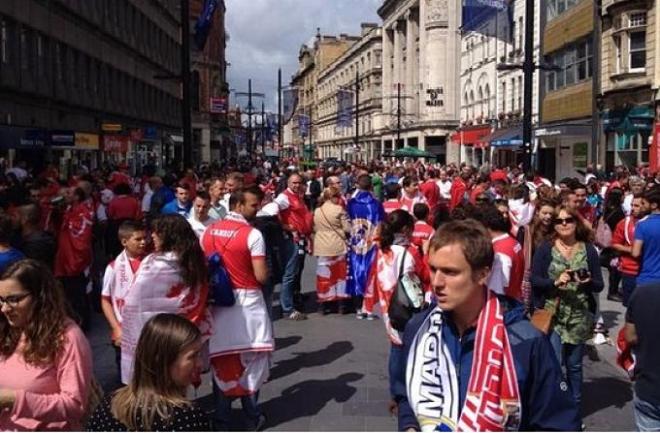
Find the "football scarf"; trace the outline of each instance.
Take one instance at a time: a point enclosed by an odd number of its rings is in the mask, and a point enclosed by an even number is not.
[[[442,340],[443,315],[438,306],[429,315],[414,338],[408,357],[406,372],[407,395],[422,431],[510,431],[519,429],[521,412],[520,394],[508,336],[505,327],[500,302],[492,292],[488,291],[486,305],[479,315],[474,346],[473,361],[468,390],[463,409],[459,413],[459,382],[457,372],[449,350]]]

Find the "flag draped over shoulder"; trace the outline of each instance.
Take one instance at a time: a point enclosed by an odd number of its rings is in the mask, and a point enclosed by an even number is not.
[[[353,296],[360,296],[364,295],[367,285],[370,280],[370,274],[374,271],[377,249],[375,241],[376,229],[385,216],[382,204],[374,198],[370,192],[360,191],[349,202],[347,208],[352,227],[350,242],[350,249],[348,255],[349,267],[347,285],[347,293]]]

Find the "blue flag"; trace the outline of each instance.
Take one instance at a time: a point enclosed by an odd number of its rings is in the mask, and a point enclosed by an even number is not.
[[[377,247],[373,240],[378,226],[385,218],[385,213],[382,205],[370,192],[360,191],[348,202],[347,210],[352,226],[348,259],[347,293],[353,296],[363,296],[371,277],[375,279],[375,267]]]
[[[195,31],[194,40],[197,47],[201,52],[204,48],[212,25],[213,16],[218,6],[218,0],[206,0],[205,3],[204,8],[195,25]]]
[[[495,18],[495,14],[501,11],[508,9],[512,10],[513,8],[508,6],[509,0],[463,0],[462,5],[462,29],[465,31],[475,31],[479,29],[481,25],[490,20]]]

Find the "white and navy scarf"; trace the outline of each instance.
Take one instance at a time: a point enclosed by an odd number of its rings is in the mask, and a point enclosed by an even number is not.
[[[442,339],[443,313],[438,306],[430,313],[416,335],[408,355],[406,377],[408,399],[420,425],[422,431],[516,431],[520,425],[521,409],[520,396],[514,363],[500,303],[495,294],[488,290],[487,301],[479,316],[475,340],[472,369],[467,394],[463,408],[459,412],[459,379],[449,349]]]

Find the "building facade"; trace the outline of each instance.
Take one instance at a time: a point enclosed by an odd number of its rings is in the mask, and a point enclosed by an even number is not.
[[[223,140],[228,134],[227,110],[228,98],[228,86],[226,80],[226,45],[227,37],[225,29],[225,17],[226,9],[224,0],[220,0],[215,11],[207,40],[203,50],[199,50],[195,43],[191,43],[191,62],[193,94],[192,99],[193,155],[193,161],[208,162],[227,158],[227,147],[223,145]],[[191,0],[190,7],[190,20],[198,18],[204,9],[205,0]],[[196,30],[191,26],[191,33]]]
[[[541,125],[535,131],[535,135],[540,141],[537,155],[538,167],[545,175],[555,179],[580,176],[578,170],[584,170],[590,160],[596,160],[597,147],[593,145],[593,113],[597,109],[594,94],[594,57],[594,8],[596,3],[590,0],[548,0],[543,9],[542,53],[546,64],[555,66],[555,70],[548,70],[543,73],[544,79],[541,109]]]
[[[317,151],[320,158],[335,157],[339,159],[356,159],[369,160],[380,156],[381,147],[382,119],[382,33],[379,25],[364,23],[362,27],[362,34],[360,39],[335,61],[319,73],[316,91],[318,108],[316,126],[318,132],[316,142]],[[352,102],[350,127],[338,125],[339,112],[338,107],[339,91],[349,93]],[[358,142],[356,148],[356,123],[355,119],[356,83],[359,83],[358,134]]]
[[[634,1],[604,0],[600,15],[602,20],[601,59],[601,70],[600,115],[601,123],[600,136],[601,162],[609,169],[621,164],[631,166],[649,162],[649,140],[652,136],[655,113],[655,105],[658,98],[656,75],[656,62],[658,46],[657,35],[657,1]]]
[[[513,0],[504,10],[490,9],[469,22],[462,24],[460,96],[461,100],[460,127],[451,138],[461,149],[460,160],[477,166],[487,161],[500,167],[518,163],[522,142],[523,94],[524,77],[521,69],[505,69],[497,66],[521,64],[524,59],[525,31],[524,19],[526,10],[524,0]],[[533,126],[538,124],[540,75],[536,72],[533,76],[532,117]],[[533,61],[538,64],[540,55],[540,32],[534,31]],[[541,12],[535,7],[534,16],[534,28],[539,29]]]
[[[292,124],[292,144],[298,155],[306,159],[312,159],[316,157],[315,141],[318,140],[318,103],[316,91],[320,72],[331,64],[361,38],[342,34],[338,37],[322,35],[319,28],[313,44],[306,44],[301,47],[298,58],[299,67],[291,80],[291,86],[298,89],[298,104],[295,112],[291,120]]]
[[[383,21],[383,76],[382,87],[383,99],[384,131],[381,141],[381,153],[389,152],[408,146],[418,148],[438,155],[440,161],[458,161],[458,146],[451,146],[449,136],[458,128],[460,113],[459,91],[458,87],[460,72],[460,35],[458,31],[460,25],[461,3],[457,0],[386,0],[377,12]]]
[[[62,0],[45,2],[36,0],[3,0],[0,5],[0,146],[36,164],[44,160],[44,147],[47,155],[67,155],[93,165],[94,154],[101,150],[122,160],[136,158],[137,149],[130,144],[139,143],[151,152],[155,144],[179,130],[181,122],[181,91],[179,82],[157,78],[180,74],[180,20],[176,0],[152,2],[121,0]],[[64,154],[56,149],[67,149]]]

